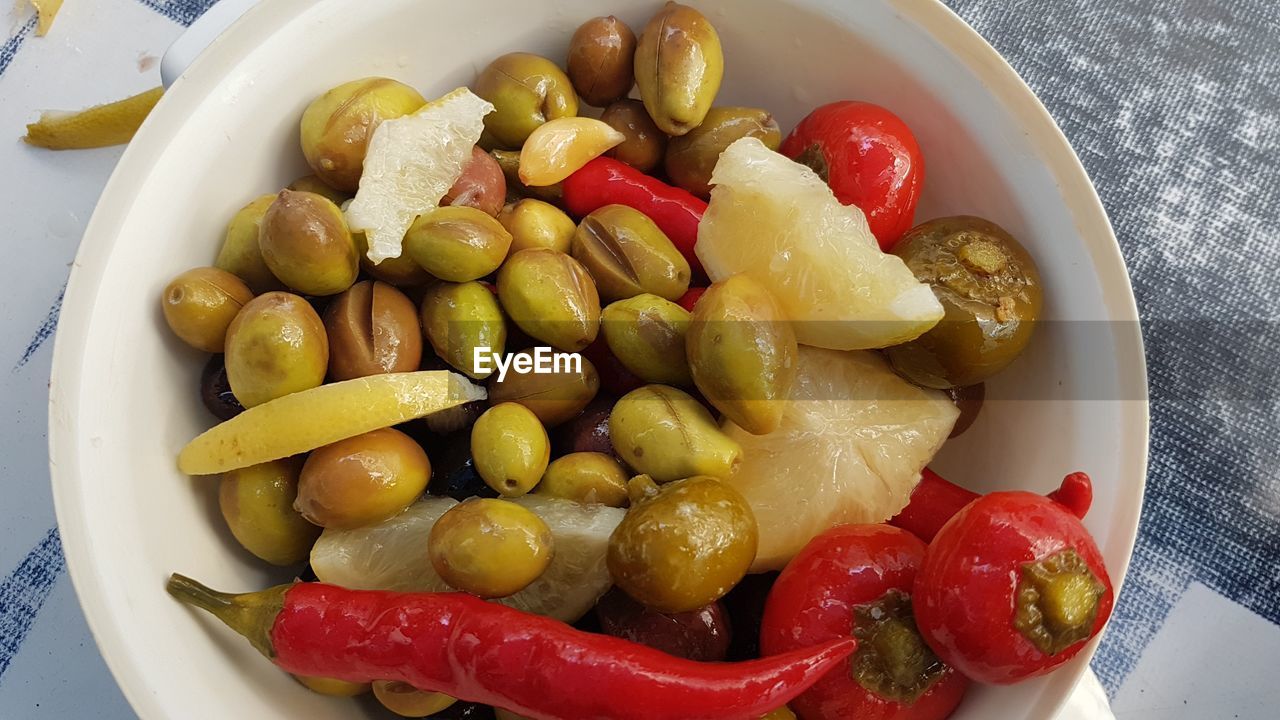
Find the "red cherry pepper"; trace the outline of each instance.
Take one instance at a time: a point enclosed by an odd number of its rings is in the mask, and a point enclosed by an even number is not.
[[[862,209],[882,249],[888,251],[914,224],[914,216],[924,179],[924,159],[916,139],[902,120],[885,108],[867,102],[843,101],[819,107],[802,120],[781,145],[781,153],[814,169],[829,185],[841,203]]]
[[[927,543],[932,541],[939,530],[962,509],[981,495],[949,482],[926,467],[921,474],[921,480],[913,491],[908,505],[897,515],[887,522],[892,525],[909,531]],[[1085,517],[1092,504],[1092,485],[1089,476],[1081,471],[1067,475],[1058,489],[1048,494],[1048,498],[1064,506],[1080,519]]]
[[[689,312],[693,312],[695,306],[697,302],[706,291],[706,287],[697,287],[695,288],[690,288],[683,296],[678,299],[677,304]]]
[[[767,656],[838,638],[859,637],[859,647],[849,664],[827,674],[789,705],[805,720],[941,720],[955,709],[969,685],[968,680],[933,656],[914,627],[910,595],[926,546],[908,532],[885,525],[847,525],[834,528],[813,539],[782,571],[768,597],[761,632],[761,649]]]
[[[646,215],[663,231],[689,263],[696,279],[704,274],[694,250],[697,239],[698,226],[707,207],[705,202],[684,190],[668,185],[621,162],[610,158],[601,157],[592,160],[562,183],[565,205],[572,214],[582,217],[605,205],[620,204],[628,206]]]
[[[997,492],[973,501],[943,527],[929,547],[914,586],[914,611],[919,630],[939,657],[975,681],[1007,685],[1046,673],[1075,656],[1104,626],[1113,608],[1114,592],[1099,550],[1083,524],[1060,503],[1029,492]]]
[[[739,663],[701,663],[677,658],[627,640],[580,631],[560,622],[459,593],[403,593],[349,590],[321,583],[297,583],[239,596],[216,592],[176,574],[169,581],[168,591],[182,601],[207,610],[243,635],[278,666],[295,675],[331,677],[348,681],[399,680],[418,688],[503,708],[535,720],[580,720],[584,718],[611,718],[615,720],[704,720],[760,717],[789,701],[850,655],[857,643],[851,639],[837,640],[770,658]]]

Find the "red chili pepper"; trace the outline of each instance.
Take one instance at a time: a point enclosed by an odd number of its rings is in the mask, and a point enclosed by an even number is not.
[[[677,303],[687,311],[692,312],[697,302],[706,291],[706,287],[695,287],[688,290],[682,297],[678,299]]]
[[[829,185],[841,203],[862,209],[882,249],[888,251],[912,226],[924,178],[924,159],[914,135],[902,120],[885,108],[867,102],[843,101],[819,107],[802,120],[781,145],[781,153],[814,169]]]
[[[813,539],[781,572],[767,600],[761,632],[761,649],[768,655],[838,638],[857,637],[860,645],[849,664],[827,674],[789,705],[805,720],[942,720],[956,708],[968,687],[968,680],[934,656],[917,631],[912,614],[911,594],[926,546],[908,532],[884,525],[847,525],[834,528]]]
[[[897,515],[887,522],[892,525],[909,531],[927,543],[932,541],[941,528],[962,509],[982,496],[948,481],[926,467],[921,474],[921,480],[913,491],[908,505]],[[1092,504],[1092,484],[1089,476],[1082,471],[1067,475],[1059,488],[1048,494],[1048,498],[1064,506],[1080,519],[1085,517]]]
[[[562,623],[460,593],[403,593],[349,590],[321,583],[298,583],[240,595],[215,592],[181,575],[172,575],[167,590],[181,601],[205,609],[245,636],[280,668],[297,675],[332,677],[352,682],[395,679],[424,690],[500,707],[535,720],[581,720],[589,717],[622,720],[687,720],[760,717],[793,699],[852,653],[857,643],[851,639],[837,640],[766,659],[737,663],[700,663],[673,657],[648,647],[614,637],[583,632]]]
[[[700,221],[708,206],[705,202],[686,191],[666,184],[627,165],[611,158],[600,157],[592,160],[563,182],[564,201],[571,214],[582,217],[605,205],[616,204],[626,205],[648,216],[667,236],[690,264],[695,278],[703,275],[701,264],[694,251]]]
[[[1029,492],[997,492],[973,501],[943,527],[929,546],[914,586],[914,611],[919,630],[938,656],[974,681],[1007,685],[1046,673],[1075,656],[1104,626],[1113,608],[1114,592],[1099,550],[1083,524],[1061,504]]]

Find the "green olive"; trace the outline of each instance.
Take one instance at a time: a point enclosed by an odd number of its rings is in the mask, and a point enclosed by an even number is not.
[[[165,319],[172,331],[187,344],[209,353],[223,353],[228,328],[243,306],[253,298],[252,291],[236,276],[218,268],[207,267],[189,270],[179,275],[166,286],[162,298],[162,308]]]
[[[328,364],[329,349],[326,331],[320,318],[310,304],[298,295],[282,292],[270,292],[255,298],[244,306],[228,328],[225,359],[227,376],[232,392],[244,407],[249,408],[281,396],[319,386],[324,380]]]
[[[609,105],[599,119],[624,135],[626,139],[610,150],[605,154],[648,174],[663,162],[669,138],[656,125],[640,100],[623,99]]]
[[[424,285],[432,280],[432,276],[406,252],[395,258],[387,258],[376,264],[368,259],[368,242],[365,232],[353,232],[352,236],[357,248],[361,268],[372,277],[400,288],[410,288]]]
[[[356,280],[360,268],[356,245],[341,210],[331,200],[314,193],[284,190],[277,197],[264,216],[260,230],[259,243],[263,258],[272,273],[292,289],[303,294],[322,296],[337,294],[349,288]]]
[[[517,52],[500,56],[489,64],[477,77],[474,88],[476,94],[494,105],[495,110],[484,118],[485,128],[495,141],[509,149],[520,148],[533,130],[552,119],[577,116],[578,101],[571,82],[562,70],[551,61],[538,55]]]
[[[426,488],[430,475],[430,463],[424,450],[410,436],[391,428],[383,428],[319,448],[309,455],[301,471],[295,508],[311,522],[326,528],[347,529],[373,524],[398,514],[420,497]]]
[[[690,321],[690,313],[679,305],[652,294],[643,294],[610,304],[602,311],[602,328],[609,349],[628,370],[646,382],[685,386],[692,386],[693,382],[686,356],[686,336]]]
[[[508,254],[512,239],[510,233],[492,216],[475,208],[463,206],[440,207],[419,217],[414,221],[404,239],[404,251],[432,276],[450,282],[469,282],[489,275],[501,265]]]
[[[353,194],[357,191],[369,140],[380,122],[414,113],[427,102],[414,88],[389,78],[371,77],[346,83],[330,90],[312,102],[305,110],[300,125],[301,146],[307,161],[317,176],[332,188]]]
[[[669,1],[649,22],[641,34],[636,51],[634,71],[641,98],[658,127],[671,136],[681,136],[700,125],[713,103],[723,78],[723,55],[719,36],[707,18],[693,8]]]
[[[1042,283],[1034,260],[1018,241],[997,224],[977,217],[961,216],[931,220],[909,231],[893,249],[921,282],[929,283],[946,312],[943,319],[931,330],[911,342],[885,350],[895,369],[907,379],[927,387],[943,389],[980,383],[1008,366],[1028,345],[1042,309]]]
[[[598,285],[601,296],[607,300],[618,300],[649,292],[668,300],[678,300],[688,289],[691,276],[690,265],[666,235],[644,214],[627,206],[615,204],[602,207],[584,217],[573,237],[572,255],[587,268]]]
[[[476,421],[471,430],[470,447],[476,471],[488,486],[503,496],[514,497],[526,494],[538,483],[548,466],[550,455],[550,444],[546,430],[536,415],[523,405],[512,401],[492,406]]]
[[[286,566],[304,562],[322,529],[306,520],[293,508],[302,462],[301,456],[251,466],[225,473],[219,485],[219,504],[222,515],[236,540],[253,555],[273,565]]]
[[[456,699],[444,694],[420,690],[406,683],[398,681],[375,681],[372,685],[373,694],[382,706],[394,714],[409,718],[423,718],[443,711],[456,703]]]
[[[384,373],[407,372],[419,369],[422,356],[422,333],[414,304],[409,298],[389,284],[377,281],[361,281],[335,298],[326,309],[324,319],[330,346],[329,373],[332,379],[340,381]]]
[[[690,395],[677,389],[660,385],[648,385],[633,391],[619,399],[610,416],[609,423],[611,441],[618,456],[635,470],[650,475],[656,482],[669,482],[697,475],[727,478],[731,476],[740,461],[742,452],[738,443],[723,433],[708,410]]]
[[[497,149],[489,151],[502,170],[505,179],[509,195],[539,199],[559,206],[563,201],[563,187],[561,183],[557,183],[547,186],[526,186],[519,178],[519,160],[521,154],[519,150],[512,151]]]
[[[225,237],[214,266],[238,276],[256,294],[285,288],[283,284],[273,274],[263,258],[259,243],[260,227],[265,214],[277,197],[274,193],[257,198],[238,211],[227,226]]]
[[[352,198],[352,195],[329,186],[314,173],[297,178],[286,187],[290,190],[315,193],[325,197],[340,207]]]
[[[778,302],[764,286],[740,273],[713,284],[697,301],[686,338],[687,358],[693,379],[702,395],[730,420],[753,434],[766,434],[777,429],[797,371],[798,346],[794,330],[783,314]]]
[[[355,697],[367,693],[371,688],[370,683],[355,683],[333,678],[315,677],[293,675],[298,682],[312,691],[322,695],[334,697]]]
[[[767,111],[743,107],[713,107],[699,126],[683,136],[672,139],[666,150],[665,167],[668,178],[677,185],[702,198],[709,197],[711,175],[721,153],[732,143],[745,137],[759,138],[770,150],[779,150],[782,138],[778,124]]]
[[[507,332],[505,320],[499,303],[493,292],[483,284],[474,281],[466,283],[439,283],[431,287],[424,296],[421,308],[422,329],[436,354],[456,369],[475,379],[483,379],[494,371],[494,362],[485,360],[482,368],[477,366],[476,350],[490,354],[504,353]]]
[[[675,613],[692,611],[716,601],[741,581],[755,558],[758,539],[757,522],[746,499],[726,483],[711,477],[695,476],[668,484],[655,493],[634,504],[610,538],[607,554],[607,565],[616,584],[637,601],[660,612]]]
[[[498,216],[499,220],[512,236],[511,253],[530,248],[543,248],[565,253],[570,251],[571,243],[576,227],[574,221],[564,212],[547,202],[531,198],[525,198],[505,207]]]
[[[539,577],[550,564],[554,550],[551,532],[545,522],[529,509],[509,501],[498,499],[472,498],[446,511],[433,525],[428,538],[428,555],[435,570],[451,587],[486,598],[506,597],[520,591]]]
[[[533,248],[514,253],[502,266],[497,277],[498,294],[503,307],[512,321],[530,336],[562,350],[573,352],[581,350],[594,341],[599,331],[600,301],[596,286],[589,272],[577,261],[568,255],[543,248]]]
[[[627,474],[617,460],[607,454],[596,452],[578,452],[565,455],[551,462],[535,490],[537,494],[566,499],[585,504],[601,504],[612,507],[624,507],[628,504]]]
[[[593,18],[581,25],[571,38],[566,68],[568,76],[584,103],[598,107],[604,107],[628,94],[634,84],[633,65],[637,40],[635,34],[624,22],[613,16]]]
[[[512,367],[500,381],[497,373],[490,376],[488,382],[489,401],[495,405],[507,402],[519,403],[531,410],[546,427],[553,427],[580,415],[599,391],[599,377],[595,367],[584,357],[578,354],[576,362],[559,365],[551,364],[551,372],[516,372],[514,358]],[[511,355],[528,357],[530,365],[535,362],[534,349],[528,349]]]

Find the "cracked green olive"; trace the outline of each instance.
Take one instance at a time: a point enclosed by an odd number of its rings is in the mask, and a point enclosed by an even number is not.
[[[489,360],[483,370],[476,365],[476,348],[487,348],[490,353],[500,354],[504,351],[507,333],[506,324],[499,302],[491,290],[483,284],[474,281],[466,283],[439,283],[431,287],[424,295],[421,308],[422,328],[436,354],[456,369],[475,379],[483,379],[493,372],[494,363]]]
[[[633,391],[619,399],[610,416],[609,423],[610,438],[617,455],[636,471],[649,475],[657,482],[669,482],[696,475],[729,478],[741,460],[741,446],[722,431],[708,410],[690,395],[677,389],[661,385],[648,385]]]
[[[271,271],[263,258],[259,243],[261,223],[268,209],[276,199],[276,194],[267,194],[257,198],[239,210],[228,224],[223,241],[214,266],[238,276],[256,294],[283,289],[284,285]]]
[[[287,186],[288,190],[311,192],[325,197],[340,207],[352,198],[352,195],[329,186],[314,173],[297,178]]]
[[[293,508],[302,461],[302,457],[293,457],[243,468],[224,473],[219,488],[219,506],[224,519],[236,540],[253,555],[273,565],[286,566],[304,562],[321,531],[320,527],[309,522]]]
[[[361,281],[335,298],[326,309],[324,319],[330,346],[329,373],[332,379],[339,381],[385,373],[414,371],[419,368],[422,355],[422,333],[417,316],[417,310],[409,298],[389,284],[378,281]]]
[[[514,365],[500,381],[497,373],[490,375],[487,386],[490,402],[495,405],[506,402],[516,402],[530,409],[546,427],[553,427],[577,417],[595,397],[599,389],[599,378],[596,368],[586,358],[578,355],[579,362],[551,366],[552,372],[518,372]],[[532,348],[511,355],[529,357],[528,363],[535,362]]]
[[[572,254],[591,274],[599,288],[601,297],[607,300],[620,300],[648,292],[671,301],[677,300],[687,291],[691,276],[690,265],[666,235],[644,214],[628,206],[615,204],[602,207],[584,217],[573,237]]]
[[[503,496],[516,497],[528,493],[541,479],[548,466],[550,455],[550,443],[546,430],[536,415],[523,405],[513,402],[505,402],[489,408],[473,425],[470,438],[471,450],[476,470],[488,486]]]
[[[484,277],[498,268],[507,256],[511,243],[511,234],[492,216],[471,206],[439,207],[417,218],[411,226],[404,239],[404,251],[432,276],[450,282],[467,282]]]
[[[658,127],[671,136],[681,136],[699,126],[714,102],[723,77],[723,55],[719,36],[707,18],[693,8],[669,1],[649,22],[640,36],[635,57],[634,71],[641,98]]]
[[[162,296],[162,310],[169,327],[178,337],[191,346],[209,353],[223,353],[228,328],[243,306],[253,298],[252,291],[236,276],[218,268],[207,267],[191,269],[174,278],[166,287]]]
[[[565,351],[574,352],[581,350],[594,341],[598,333],[601,309],[599,295],[591,274],[576,260],[568,255],[543,248],[533,248],[514,253],[502,266],[496,279],[499,298],[506,313],[519,328],[533,338]]]
[[[308,192],[283,190],[265,213],[260,229],[259,244],[263,258],[273,274],[293,290],[308,295],[323,296],[334,295],[348,289],[355,281],[360,271],[356,245],[342,212],[333,202],[320,195]]]
[[[307,458],[300,475],[297,498],[294,507],[311,522],[326,528],[348,529],[377,523],[399,513],[419,498],[425,490],[430,476],[430,461],[420,445],[406,434],[392,428],[384,428],[326,445],[312,452]]]
[[[600,116],[601,120],[623,134],[626,139],[605,154],[648,174],[663,162],[669,138],[656,125],[640,100],[623,99],[609,105]]]
[[[307,301],[293,293],[269,292],[248,302],[235,317],[227,331],[225,362],[228,382],[234,395],[246,409],[291,393],[316,387],[323,383],[328,365],[329,349],[326,330],[319,316]]]
[[[798,346],[794,330],[785,317],[777,301],[765,287],[745,275],[738,274],[714,284],[701,296],[694,309],[686,338],[687,358],[694,382],[707,400],[730,420],[752,434],[766,434],[777,429],[797,371]]]
[[[699,126],[683,136],[671,139],[665,154],[665,169],[670,181],[701,198],[709,197],[711,176],[720,155],[730,144],[745,137],[759,138],[770,150],[779,150],[782,138],[778,124],[767,111],[744,107],[713,107]]]
[[[477,77],[474,88],[476,94],[494,105],[495,110],[484,118],[485,128],[491,137],[507,149],[520,148],[531,132],[549,120],[576,116],[578,112],[578,101],[571,82],[564,72],[550,60],[534,54],[517,52],[504,55],[491,62]]]
[[[427,550],[433,569],[453,588],[487,598],[505,597],[520,591],[539,577],[550,564],[554,551],[553,538],[547,524],[529,509],[507,500],[483,498],[471,498],[445,512],[435,523],[429,534]]]
[[[612,507],[625,507],[628,502],[627,480],[629,476],[616,459],[609,455],[597,452],[574,452],[552,461],[535,489],[535,493],[574,501],[585,504],[597,503]]]
[[[885,350],[896,371],[917,384],[938,389],[972,385],[986,380],[1013,362],[1029,343],[1042,309],[1042,283],[1034,260],[1018,241],[997,224],[977,217],[961,216],[931,220],[909,231],[893,249],[921,282],[929,283],[945,310],[944,318],[932,329],[915,340]]]
[[[370,77],[346,83],[330,90],[312,102],[303,113],[300,126],[301,147],[308,163],[319,178],[333,189],[352,194],[357,192],[369,141],[380,122],[414,113],[427,102],[417,91],[407,85],[388,78]]]
[[[571,38],[566,66],[568,76],[583,101],[595,107],[604,107],[628,94],[634,84],[633,65],[637,40],[635,34],[624,22],[613,16],[593,18],[582,24]]]
[[[532,248],[543,248],[565,253],[570,251],[571,243],[576,227],[574,221],[564,212],[547,202],[532,198],[524,198],[504,208],[497,218],[512,236],[511,253]]]
[[[690,322],[690,313],[679,305],[652,294],[643,294],[612,303],[603,310],[601,323],[606,342],[610,350],[627,369],[646,382],[692,387],[693,382],[686,356],[686,336]]]
[[[746,499],[726,483],[711,477],[695,476],[668,484],[657,490],[647,488],[647,496],[635,503],[609,538],[607,564],[615,583],[633,598],[648,607],[663,613],[678,613],[696,610],[721,598],[744,577],[756,555],[758,536],[756,520]]]

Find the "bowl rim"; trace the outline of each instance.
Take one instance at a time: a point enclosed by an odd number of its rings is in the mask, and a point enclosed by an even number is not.
[[[86,511],[77,492],[81,479],[76,409],[81,392],[80,376],[89,322],[108,260],[123,223],[132,210],[133,188],[144,179],[197,105],[204,101],[231,68],[311,4],[312,0],[275,0],[256,4],[211,43],[170,88],[124,152],[103,191],[85,231],[66,288],[53,352],[48,413],[48,447],[53,498],[68,571],[94,640],[121,691],[139,717],[160,718],[164,713],[148,689],[145,678],[125,648],[125,627],[110,610],[103,593],[110,580],[100,574],[94,560],[94,548],[83,521]],[[1061,196],[1079,226],[1079,234],[1089,250],[1108,312],[1114,320],[1117,345],[1133,356],[1120,359],[1119,370],[1130,385],[1149,387],[1138,311],[1125,261],[1101,199],[1067,138],[1034,92],[995,48],[940,0],[882,0],[887,6],[927,34],[975,73],[1025,130],[1033,134],[1048,169],[1059,182]],[[1131,511],[1116,521],[1125,550],[1122,563],[1111,572],[1118,597],[1133,553],[1144,496],[1149,450],[1149,404],[1144,397],[1131,413],[1131,432],[1142,441],[1130,463],[1143,480],[1129,483],[1133,501]],[[1072,687],[1087,670],[1087,663],[1078,661],[1061,673],[1073,675]],[[1080,655],[1090,659],[1100,640],[1096,638]]]

